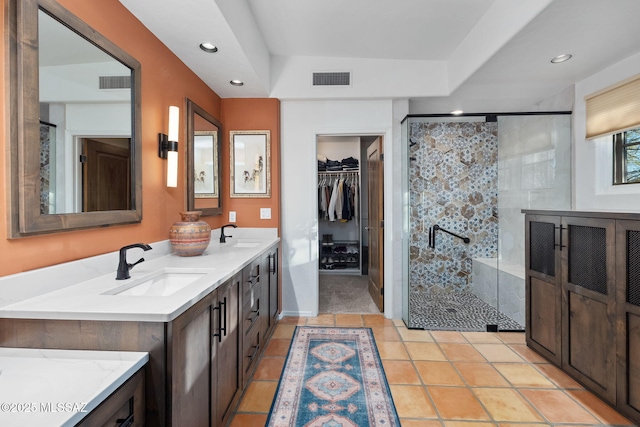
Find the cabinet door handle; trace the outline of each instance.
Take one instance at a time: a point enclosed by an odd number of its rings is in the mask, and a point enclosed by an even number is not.
[[[277,272],[278,265],[277,260],[277,251],[276,253],[270,254],[269,257],[270,262],[269,271],[272,274],[276,274]],[[273,266],[271,265],[271,261],[273,261]]]
[[[224,325],[221,329],[221,333],[224,332],[224,336],[228,335],[227,334],[227,306],[226,302],[227,298],[225,296],[222,303],[221,301],[220,304],[224,306],[223,325]]]
[[[221,342],[222,332],[222,328],[220,328],[221,320],[221,312],[220,303],[218,307],[213,307],[214,312],[216,309],[218,312],[218,333],[216,333],[212,334],[213,337],[217,337],[218,338],[218,342]]]
[[[257,354],[260,348],[260,345],[257,345],[253,347],[255,348],[255,349],[252,354],[248,356],[252,361],[254,358]]]
[[[254,346],[254,350],[252,354],[248,356],[251,360],[252,362],[254,358],[258,353],[260,349],[260,333],[258,332],[256,336],[256,340],[257,344]]]
[[[563,230],[565,230],[568,228],[564,228],[561,224],[560,227],[554,227],[555,229],[559,229],[559,244],[555,243],[555,233],[554,236],[554,247],[559,247],[561,251],[561,249],[566,247],[567,246],[563,245]]]
[[[253,324],[259,316],[259,310],[254,310],[251,312],[255,314],[247,320],[250,320],[250,323]]]
[[[126,419],[118,419],[117,418],[116,423],[120,423],[118,425],[118,427],[129,427],[133,425],[134,419],[134,414],[130,414]]]

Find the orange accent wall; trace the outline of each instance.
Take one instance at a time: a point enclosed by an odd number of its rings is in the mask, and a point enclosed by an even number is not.
[[[0,128],[5,136],[0,143],[0,174],[5,185],[0,186],[0,214],[6,219],[0,223],[0,276],[11,274],[114,251],[127,244],[138,242],[153,242],[167,239],[170,225],[180,219],[178,212],[185,209],[185,149],[186,131],[182,125],[181,131],[179,180],[177,188],[166,188],[165,183],[165,161],[157,156],[157,134],[167,132],[168,106],[175,105],[181,107],[181,124],[185,124],[186,98],[191,99],[221,121],[227,137],[226,141],[227,153],[222,156],[223,172],[223,184],[228,181],[228,131],[242,125],[246,129],[254,127],[272,129],[272,174],[279,177],[279,102],[275,100],[228,100],[224,104],[218,95],[209,88],[117,0],[102,0],[98,2],[83,0],[58,0],[62,5],[137,59],[142,65],[142,131],[143,219],[140,224],[59,233],[11,240],[7,239],[7,176],[6,158],[8,127],[6,122],[8,105],[5,85],[0,88],[3,99]],[[242,201],[230,200],[227,193],[224,202],[225,215],[203,218],[214,228],[221,227],[228,218],[228,211],[232,209],[238,211],[238,226],[276,227],[279,221],[279,181],[274,181],[272,188],[273,196],[267,205],[246,200]],[[258,207],[272,206],[273,221],[259,221],[253,212]],[[0,69],[4,82],[8,77],[6,71],[6,56],[7,34],[4,30],[5,38],[1,48]],[[0,0],[3,6],[0,12],[0,17],[5,26],[6,0]]]
[[[241,227],[276,227],[280,230],[280,122],[280,103],[279,99],[232,98],[234,99],[222,99],[222,107],[223,139],[222,154],[223,162],[222,166],[223,182],[227,183],[224,193],[223,210],[223,222],[227,222],[229,211],[237,211],[237,217],[236,224]],[[229,180],[230,174],[230,131],[245,131],[248,130],[270,130],[271,152],[271,198],[230,198],[231,189]],[[272,219],[268,220],[260,219],[260,208],[271,208]]]

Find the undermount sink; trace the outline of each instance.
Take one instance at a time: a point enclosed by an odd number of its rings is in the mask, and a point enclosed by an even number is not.
[[[209,273],[190,269],[186,270],[166,268],[129,283],[124,284],[107,292],[108,295],[129,296],[169,296],[182,289]]]

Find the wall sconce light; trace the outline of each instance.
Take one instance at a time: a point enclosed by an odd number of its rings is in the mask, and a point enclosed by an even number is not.
[[[179,124],[179,108],[175,106],[169,106],[169,120],[168,135],[160,133],[159,138],[158,155],[160,158],[167,159],[167,187],[177,187],[178,163],[178,146]]]

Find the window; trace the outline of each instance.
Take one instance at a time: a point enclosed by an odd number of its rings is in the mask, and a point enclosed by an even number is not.
[[[613,135],[614,149],[614,175],[613,184],[619,184],[640,183],[640,127],[624,132]]]

